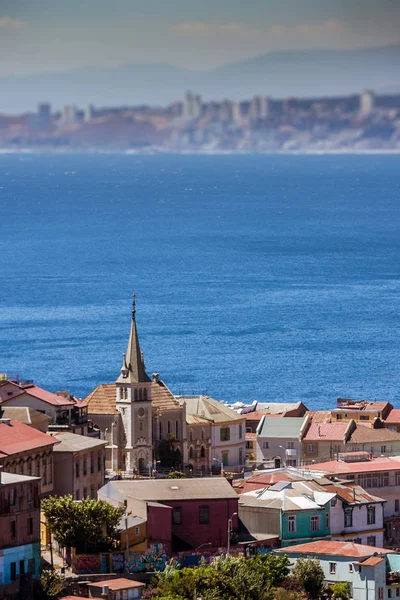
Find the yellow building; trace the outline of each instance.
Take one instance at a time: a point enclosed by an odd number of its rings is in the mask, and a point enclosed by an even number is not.
[[[122,551],[126,551],[127,545],[130,552],[142,552],[146,551],[148,546],[147,542],[146,523],[146,519],[141,517],[129,515],[127,516],[123,516],[118,526],[118,530],[120,537],[120,548]]]

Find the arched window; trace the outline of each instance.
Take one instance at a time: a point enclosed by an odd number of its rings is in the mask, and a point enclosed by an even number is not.
[[[163,426],[162,428],[162,423],[160,420],[159,427],[159,438],[161,441],[162,437],[162,432]]]
[[[168,434],[171,434],[171,421],[168,421],[167,430]]]
[[[189,441],[193,441],[193,432],[191,429],[189,432]]]
[[[134,391],[134,401],[137,401],[138,399],[138,391],[136,388]]]
[[[139,392],[139,401],[142,401],[143,400],[142,393],[142,389],[140,389]]]
[[[204,431],[205,430],[201,429],[201,440],[204,440]]]
[[[176,439],[179,439],[179,422],[177,419],[175,426],[175,433]]]
[[[200,455],[203,459],[205,456],[205,447],[202,445],[201,448]]]
[[[147,400],[147,390],[145,387],[143,390],[143,398],[146,402]]]
[[[190,446],[189,451],[189,458],[192,459],[193,459],[194,455],[193,448],[194,447]]]

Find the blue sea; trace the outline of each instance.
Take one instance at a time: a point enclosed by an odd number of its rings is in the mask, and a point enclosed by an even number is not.
[[[132,292],[137,293],[137,322],[148,373],[157,371],[174,393],[205,393],[225,401],[304,401],[310,408],[323,409],[334,404],[337,396],[387,400],[400,407],[400,155],[266,156],[216,156],[62,155],[4,154],[0,156],[0,245],[1,267],[0,308],[0,372],[16,373],[50,390],[68,390],[82,398],[99,384],[117,379],[129,332]]]

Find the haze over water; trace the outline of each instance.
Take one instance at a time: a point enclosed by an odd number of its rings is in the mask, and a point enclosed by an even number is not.
[[[400,201],[400,156],[131,156],[113,155],[4,155],[0,156],[1,255],[2,271],[0,294],[0,372],[12,372],[52,390],[66,389],[83,397],[98,384],[116,380],[129,330],[132,291],[137,293],[137,321],[148,374],[156,370],[175,393],[204,393],[229,401],[303,400],[310,408],[328,408],[338,396],[387,400],[400,407]]]

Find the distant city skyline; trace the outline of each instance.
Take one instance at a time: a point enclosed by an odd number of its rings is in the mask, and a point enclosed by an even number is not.
[[[37,3],[26,0],[3,0],[0,6],[0,76],[21,75],[67,70],[92,65],[110,66],[132,63],[168,63],[174,66],[202,70],[253,57],[268,51],[325,48],[358,48],[400,43],[400,3],[390,0],[257,0],[246,4],[241,0],[204,0],[201,4],[183,0],[117,0],[113,3],[103,0],[70,1],[63,3],[52,0],[41,0]]]

